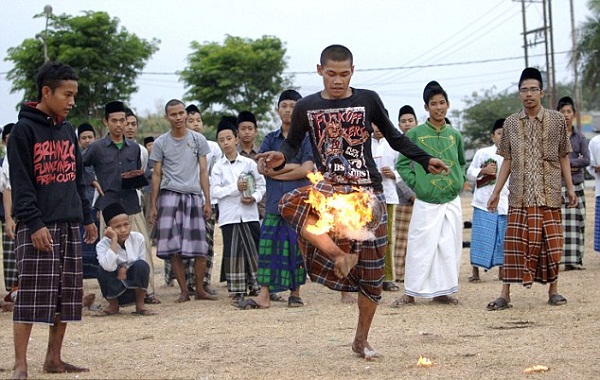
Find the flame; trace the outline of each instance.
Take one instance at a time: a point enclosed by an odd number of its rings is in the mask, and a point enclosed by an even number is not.
[[[417,366],[420,367],[429,367],[433,366],[433,364],[430,359],[420,356],[418,360]]]
[[[314,189],[311,189],[305,202],[311,205],[320,217],[314,225],[308,225],[307,230],[312,233],[318,235],[324,234],[332,231],[342,236],[356,240],[365,240],[373,237],[373,233],[366,228],[369,222],[373,221],[372,195],[369,193],[356,188],[357,191],[347,194],[335,193],[330,196],[326,196],[322,193]],[[314,184],[322,181],[324,177],[321,173],[309,173],[308,178]]]

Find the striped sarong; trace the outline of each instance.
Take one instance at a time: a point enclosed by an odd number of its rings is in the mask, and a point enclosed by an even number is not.
[[[345,252],[359,255],[358,263],[346,277],[339,279],[334,272],[334,262],[326,255],[317,250],[313,245],[303,238],[299,238],[300,247],[305,257],[307,270],[312,281],[322,284],[333,290],[351,292],[360,292],[375,302],[380,302],[382,289],[381,285],[384,277],[384,260],[387,243],[387,213],[384,193],[375,193],[382,213],[379,223],[373,228],[374,238],[369,240],[362,241],[350,240],[345,238],[333,240]],[[283,218],[300,234],[309,215],[315,213],[311,206],[304,201],[308,199],[309,190],[313,185],[309,185],[292,191],[284,195],[279,202],[279,209]],[[321,181],[314,187],[319,191],[330,196],[334,191],[346,194],[355,191],[351,186],[332,186]]]
[[[400,204],[396,206],[395,217],[395,230],[396,234],[394,252],[394,263],[396,280],[404,281],[406,250],[408,238],[408,232],[413,209],[413,204]]]
[[[157,256],[162,259],[167,259],[176,254],[181,255],[182,258],[190,258],[207,255],[208,247],[206,241],[206,235],[204,219],[202,213],[202,208],[203,202],[201,196],[197,194],[184,194],[162,189],[158,201],[158,210],[157,229],[158,233],[157,250]]]
[[[394,281],[394,259],[393,255],[394,249],[394,219],[388,216],[387,231],[387,239],[388,243],[386,249],[384,264],[384,281]],[[395,205],[393,204],[387,204],[387,215],[394,215]]]
[[[488,270],[495,266],[502,266],[504,258],[504,239],[506,231],[507,221],[507,216],[496,213],[489,212],[478,208],[473,208],[473,214],[470,253],[471,263],[474,266],[481,267]]]
[[[600,252],[600,196],[596,196],[595,199],[595,210],[594,231],[594,251],[599,252]]]
[[[232,293],[245,293],[246,291],[253,292],[259,290],[256,274],[258,267],[258,248],[260,236],[260,226],[259,222],[246,222],[240,223],[228,224],[221,226],[223,241],[223,262],[225,270],[225,276],[228,291]]]
[[[570,265],[582,266],[585,247],[585,230],[586,210],[584,188],[584,182],[573,186],[577,197],[577,206],[572,208],[567,207],[569,201],[566,187],[562,186],[563,201],[563,205],[561,210],[563,231],[564,246],[561,264]]]
[[[8,238],[5,229],[5,224],[2,224],[2,246],[3,250],[2,254],[3,258],[3,271],[5,287],[6,291],[10,292],[12,290],[17,287],[18,281],[18,274],[16,260],[16,256],[14,250],[14,240]]]
[[[304,261],[298,243],[298,236],[294,229],[279,215],[275,214],[267,213],[261,227],[258,255],[258,266],[257,277],[258,283],[269,287],[270,292],[275,293],[287,290],[295,290],[306,283],[306,273]]]
[[[214,204],[216,205],[212,205],[212,213],[211,217],[205,220],[206,238],[208,249],[206,261],[206,268],[204,280],[204,284],[210,285],[211,283],[213,264],[214,266],[214,233],[218,212],[218,205]]]
[[[13,321],[20,323],[37,323],[54,324],[55,314],[59,314],[62,322],[81,321],[83,288],[81,248],[78,223],[64,222],[47,224],[53,243],[51,252],[42,252],[34,249],[29,228],[23,223],[17,224],[17,235],[15,243],[19,279],[18,284],[19,290],[14,307]]]
[[[137,260],[127,270],[126,280],[121,280],[117,279],[118,269],[112,272],[107,272],[101,267],[98,268],[97,277],[103,297],[108,300],[117,298],[120,305],[126,305],[136,302],[136,295],[135,290],[138,289],[146,290],[148,286],[150,268],[148,264],[145,260]]]
[[[534,281],[544,284],[555,282],[558,278],[559,268],[563,245],[560,209],[556,208],[538,207],[515,208],[509,207],[508,221],[504,247],[503,279],[504,283],[517,283],[522,282],[524,286],[530,287]]]

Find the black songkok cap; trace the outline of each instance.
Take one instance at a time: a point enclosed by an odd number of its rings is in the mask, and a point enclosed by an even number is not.
[[[128,214],[120,203],[112,203],[105,207],[102,211],[103,218],[106,225],[108,226],[110,222],[115,216],[123,214]]]
[[[147,136],[149,137],[145,137],[143,141],[144,146],[145,146],[150,143],[155,141],[155,138],[152,136]]]
[[[301,99],[302,98],[301,94],[296,91],[296,90],[289,89],[284,91],[283,91],[280,96],[277,104],[279,105],[282,101],[289,100],[297,101]]]
[[[526,80],[531,79],[539,81],[540,85],[540,88],[543,89],[543,82],[541,73],[538,69],[530,67],[524,69],[521,75],[519,82],[519,87],[521,86],[522,82]]]
[[[77,133],[78,137],[81,136],[82,133],[87,131],[91,131],[95,136],[95,131],[93,127],[93,126],[88,123],[83,123],[79,125],[77,129]]]
[[[425,87],[423,93],[423,99],[425,104],[429,104],[428,103],[432,90],[436,90],[437,92],[441,92],[445,94],[445,93],[441,85],[436,81],[430,81]]]
[[[499,119],[497,119],[494,123],[492,130],[492,134],[493,133],[498,129],[500,129],[504,127],[504,125],[505,119],[503,118]]]
[[[14,125],[14,123],[9,123],[3,127],[1,137],[2,137],[2,141],[6,142],[7,135],[10,134],[12,129]]]
[[[413,108],[409,105],[405,105],[401,107],[399,111],[398,118],[400,121],[401,116],[407,114],[412,114],[415,118],[416,120],[416,114]]]
[[[198,113],[199,114],[201,113],[197,106],[193,104],[189,104],[185,109],[188,114]]]
[[[567,96],[560,98],[557,104],[557,110],[560,111],[564,106],[569,105],[575,110],[574,102],[572,98]]]
[[[236,118],[232,116],[222,116],[217,126],[217,136],[219,132],[227,129],[231,129],[237,137],[237,118]]]
[[[111,101],[105,105],[105,117],[108,117],[111,113],[120,112],[125,112],[125,107],[122,101]]]
[[[257,124],[255,115],[252,112],[248,111],[241,111],[238,116],[237,119],[236,124],[238,127],[240,123],[245,122],[252,122],[255,126],[255,128]]]

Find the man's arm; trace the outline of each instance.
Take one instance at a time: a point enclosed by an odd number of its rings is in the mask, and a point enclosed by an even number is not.
[[[564,179],[567,190],[569,201],[568,207],[575,207],[578,202],[574,189],[571,173],[571,167],[570,163],[569,154],[567,154],[560,158],[560,165],[563,179]]]
[[[271,168],[268,173],[273,173],[273,175],[266,175],[273,179],[283,181],[288,181],[302,179],[307,177],[308,173],[312,172],[314,163],[311,161],[305,161],[302,165],[298,164],[286,164],[284,170],[289,169],[289,171],[285,172],[282,171],[278,172],[274,172]]]
[[[504,158],[503,162],[498,173],[494,189],[488,201],[487,207],[490,212],[496,212],[500,197],[500,194],[510,174],[511,168],[511,159]],[[568,163],[568,157],[567,160]]]
[[[162,176],[162,161],[155,161],[153,165],[153,170],[151,182],[151,187],[150,206],[148,218],[148,222],[152,224],[156,223],[157,213],[157,203],[160,187]]]
[[[210,188],[208,172],[206,156],[199,156],[200,183],[200,185],[204,195],[204,202],[203,209],[204,217],[208,219],[212,214],[211,202],[210,193]]]

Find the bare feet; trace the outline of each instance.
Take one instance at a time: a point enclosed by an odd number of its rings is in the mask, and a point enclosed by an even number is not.
[[[218,300],[218,297],[215,295],[208,293],[207,292],[203,290],[204,291],[197,291],[195,296],[195,300],[208,300],[213,301]]]
[[[445,304],[450,305],[457,305],[459,304],[459,300],[456,298],[446,295],[445,296],[441,296],[435,297],[433,298],[432,302],[437,303]]]
[[[352,350],[361,357],[367,360],[367,361],[371,361],[377,358],[380,358],[381,356],[379,353],[372,349],[368,342],[360,342],[354,341],[352,345]]]
[[[183,303],[191,300],[188,293],[180,293],[179,297],[174,301],[177,303]]]
[[[394,308],[398,308],[407,305],[414,305],[415,301],[414,297],[406,295],[401,296],[403,297],[396,298],[390,303],[390,307]]]
[[[45,363],[43,367],[43,371],[47,373],[76,373],[89,372],[89,368],[79,367],[62,361],[58,365],[50,363]]]
[[[13,373],[10,379],[26,379],[28,378],[27,367],[17,367],[16,364],[13,368]]]
[[[83,296],[82,302],[82,306],[84,307],[88,307],[88,308],[94,304],[96,297],[94,293],[88,293]]]
[[[357,265],[358,261],[358,254],[346,254],[346,253],[342,255],[336,256],[334,263],[334,272],[336,276],[340,279],[346,277],[352,268]]]
[[[0,299],[0,310],[3,311],[8,312],[12,312],[13,310],[14,304],[11,302],[5,302],[4,300]]]
[[[341,292],[341,302],[344,304],[352,304],[356,303],[356,298],[353,296],[348,292]]]

